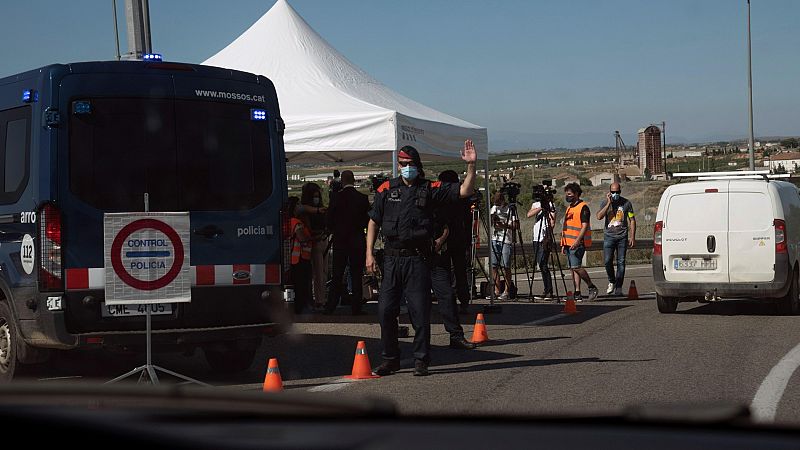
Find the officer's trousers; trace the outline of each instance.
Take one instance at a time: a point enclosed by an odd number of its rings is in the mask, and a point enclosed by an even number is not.
[[[430,358],[431,272],[430,265],[420,256],[387,256],[384,259],[383,277],[380,290],[378,314],[381,327],[381,336],[383,347],[383,357],[387,360],[400,360],[400,352],[398,338],[398,318],[402,301],[405,297],[408,307],[410,319],[415,333],[413,343],[413,355],[415,359],[429,362]]]
[[[460,324],[458,315],[455,295],[452,286],[452,279],[450,263],[450,255],[448,251],[441,255],[434,255],[434,264],[431,270],[431,283],[433,292],[437,300],[439,310],[445,330],[450,334],[450,340],[464,338],[464,331]]]

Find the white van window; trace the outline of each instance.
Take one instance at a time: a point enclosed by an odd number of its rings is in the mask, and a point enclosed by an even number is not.
[[[727,193],[692,193],[672,196],[669,201],[665,227],[671,232],[719,231],[727,231]]]
[[[729,231],[757,231],[769,229],[773,226],[774,216],[770,199],[764,193],[748,192],[729,192],[729,219]]]

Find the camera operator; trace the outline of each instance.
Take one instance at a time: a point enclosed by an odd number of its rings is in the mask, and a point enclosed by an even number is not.
[[[490,259],[492,267],[492,274],[495,294],[501,300],[506,300],[510,297],[512,283],[511,266],[511,254],[514,236],[514,231],[519,228],[519,220],[509,220],[510,208],[502,188],[501,191],[495,193],[493,199],[493,205],[490,210],[490,216],[493,227],[493,232]],[[504,291],[500,293],[500,278],[499,273],[502,269],[506,282]]]
[[[544,184],[541,186],[534,186],[533,191],[534,200],[527,214],[527,218],[536,217],[532,237],[535,260],[540,270],[544,287],[543,295],[539,298],[546,300],[550,300],[554,299],[553,292],[552,278],[548,266],[548,260],[553,247],[553,242],[551,233],[554,226],[556,217],[555,206],[553,202],[553,195],[549,190],[549,186]]]

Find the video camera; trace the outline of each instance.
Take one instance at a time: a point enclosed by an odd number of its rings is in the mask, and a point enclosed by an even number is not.
[[[532,196],[533,200],[542,204],[543,209],[549,209],[550,205],[554,203],[554,197],[557,192],[556,190],[552,188],[552,180],[542,180],[542,185],[534,185],[532,188]]]
[[[521,186],[519,183],[509,182],[505,182],[500,189],[500,193],[504,195],[509,203],[516,203],[517,197],[521,191]]]

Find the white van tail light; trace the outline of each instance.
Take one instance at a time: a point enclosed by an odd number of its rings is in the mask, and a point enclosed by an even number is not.
[[[662,255],[662,240],[663,222],[659,221],[654,224],[654,235],[653,240],[654,246],[653,255]]]
[[[40,215],[40,253],[39,278],[40,290],[45,291],[56,291],[63,290],[62,247],[62,232],[61,213],[55,205],[51,204],[46,204],[41,207]]]
[[[788,252],[786,240],[786,225],[784,220],[776,219],[774,220],[775,234],[775,249],[776,253],[786,253]]]

